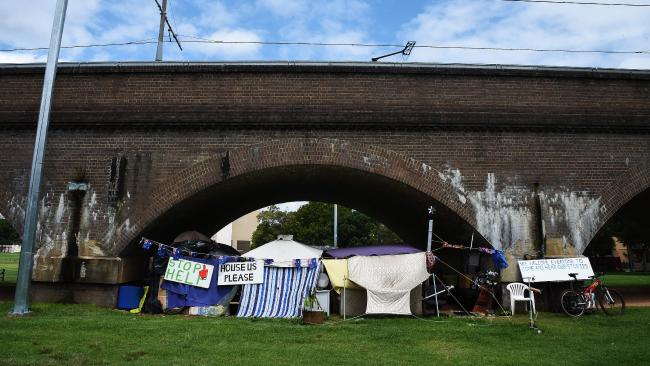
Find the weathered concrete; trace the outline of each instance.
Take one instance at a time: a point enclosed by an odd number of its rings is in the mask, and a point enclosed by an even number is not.
[[[377,217],[410,243],[424,247],[426,232],[425,207],[433,204],[437,209],[435,231],[448,241],[466,243],[474,230],[477,242],[505,250],[512,265],[503,279],[516,280],[516,260],[544,249],[546,256],[580,255],[600,227],[624,204],[650,187],[650,77],[649,73],[611,70],[421,65],[331,64],[167,64],[63,65],[56,83],[39,224],[34,280],[118,283],[138,277],[125,274],[140,262],[124,259],[141,254],[136,245],[142,234],[166,243],[182,230],[193,229],[210,233],[243,214],[272,203],[294,200],[321,200],[345,204]],[[43,66],[3,66],[0,75],[0,213],[21,229]],[[76,276],[81,261],[86,261],[86,281]],[[86,182],[85,190],[69,189],[68,182]]]

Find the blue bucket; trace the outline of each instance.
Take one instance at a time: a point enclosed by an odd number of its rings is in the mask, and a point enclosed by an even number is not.
[[[117,308],[126,310],[135,309],[139,307],[139,303],[144,293],[144,288],[140,286],[124,285],[120,285],[118,293],[118,299]]]

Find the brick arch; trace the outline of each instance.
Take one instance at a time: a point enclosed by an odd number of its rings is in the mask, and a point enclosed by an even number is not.
[[[650,162],[645,161],[629,169],[606,187],[601,195],[601,210],[599,216],[599,224],[598,229],[592,234],[589,243],[597,233],[608,221],[617,212],[625,205],[647,189],[650,189]]]
[[[416,160],[393,151],[374,146],[335,139],[303,138],[275,140],[229,150],[230,173],[226,180],[267,169],[291,166],[308,165],[314,166],[323,165],[350,168],[377,175],[402,183],[430,197],[443,205],[474,228],[477,221],[470,207],[462,204],[454,190],[450,185],[439,178],[435,170]],[[142,231],[158,217],[182,201],[206,189],[224,181],[221,170],[221,160],[224,155],[219,155],[187,167],[177,174],[178,178],[170,179],[156,189],[150,196],[150,202],[145,212],[132,222],[137,231],[116,238],[115,254],[120,253],[131,243],[137,240]]]

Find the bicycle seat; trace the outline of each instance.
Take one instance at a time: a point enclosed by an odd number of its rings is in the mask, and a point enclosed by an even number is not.
[[[577,280],[577,273],[569,273],[568,275],[574,279],[575,280]]]

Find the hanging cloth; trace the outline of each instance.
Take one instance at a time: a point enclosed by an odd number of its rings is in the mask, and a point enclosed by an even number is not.
[[[491,255],[492,259],[497,270],[503,269],[508,267],[508,265],[504,252],[500,250],[494,250],[494,251]]]
[[[264,278],[262,284],[248,284],[243,286],[237,317],[263,317],[292,318],[301,316],[306,297],[313,292],[319,272],[319,265],[304,267],[278,267],[264,266]]]
[[[410,305],[410,291],[429,277],[426,264],[426,256],[424,252],[419,253],[383,256],[357,256],[348,259],[348,268],[350,279],[368,290],[366,314],[394,314],[407,315],[411,314]]]
[[[361,288],[356,284],[349,280],[348,265],[348,259],[323,259],[322,262],[324,265],[330,280],[333,288],[337,293],[341,293],[341,288],[356,289]]]

